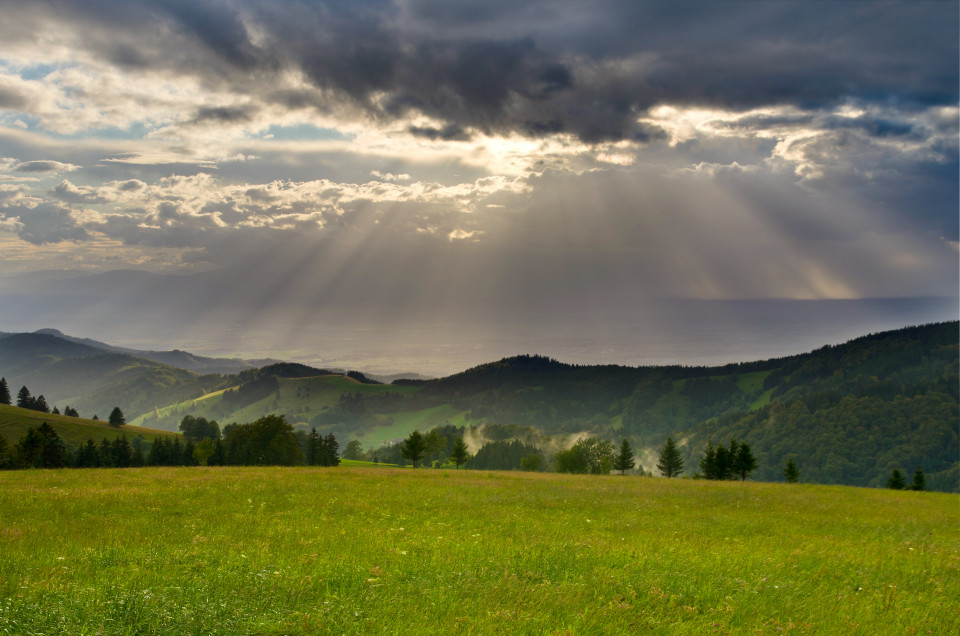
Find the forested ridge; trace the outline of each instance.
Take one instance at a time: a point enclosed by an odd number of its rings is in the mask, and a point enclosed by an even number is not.
[[[801,355],[715,367],[645,367],[570,365],[540,355],[520,355],[485,364],[451,376],[430,381],[398,381],[390,386],[373,383],[357,372],[348,377],[302,365],[282,363],[227,376],[193,376],[189,382],[174,381],[158,389],[143,377],[99,401],[112,404],[134,403],[133,412],[142,413],[147,402],[163,407],[140,417],[137,424],[174,430],[182,417],[193,415],[246,423],[273,413],[284,415],[297,430],[333,434],[339,439],[367,439],[379,431],[391,431],[382,439],[399,441],[415,428],[442,430],[446,444],[432,455],[434,463],[450,454],[456,430],[479,445],[468,467],[518,468],[520,459],[540,451],[548,466],[556,453],[586,435],[613,442],[628,438],[648,472],[654,468],[650,456],[672,435],[691,475],[708,444],[721,445],[733,439],[750,444],[759,463],[753,478],[781,481],[785,462],[792,458],[802,481],[869,486],[883,485],[895,468],[908,473],[921,466],[933,489],[958,490],[959,417],[958,345],[960,326],[956,321],[873,334]],[[398,447],[367,445],[368,458],[402,463]],[[65,358],[57,369],[82,368],[83,358]],[[159,376],[187,372],[162,368]],[[189,392],[185,399],[168,399],[176,392]],[[92,358],[95,367],[103,363],[100,352]]]

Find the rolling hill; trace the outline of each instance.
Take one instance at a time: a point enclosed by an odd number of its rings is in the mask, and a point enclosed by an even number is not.
[[[129,438],[141,437],[150,442],[159,437],[167,437],[174,436],[171,432],[124,424],[119,430],[111,426],[105,421],[96,420],[43,413],[17,407],[0,404],[0,436],[4,437],[11,447],[24,435],[29,428],[36,428],[45,423],[50,425],[70,448],[74,448],[90,439],[98,441],[105,437],[112,440],[119,435],[125,435]]]
[[[26,377],[53,383],[29,387],[57,405],[69,397],[84,414],[121,405],[132,423],[173,431],[185,415],[202,416],[224,424],[248,422],[270,413],[282,413],[294,425],[361,441],[367,450],[405,436],[414,429],[469,426],[474,446],[494,439],[483,432],[495,423],[499,442],[512,437],[554,451],[583,434],[631,442],[644,469],[654,470],[657,451],[669,434],[678,441],[691,475],[706,444],[736,439],[751,444],[760,464],[755,476],[767,480],[781,480],[783,463],[792,456],[800,467],[802,481],[869,486],[883,485],[893,468],[909,471],[922,466],[934,488],[957,491],[960,412],[958,365],[959,323],[949,322],[874,334],[797,356],[716,367],[640,367],[571,365],[537,355],[512,356],[436,380],[399,380],[390,385],[376,383],[355,372],[348,376],[302,365],[282,363],[229,375],[201,375],[141,358],[101,350],[49,334],[18,334],[0,339],[0,374],[12,369]],[[14,393],[21,379],[10,383]]]

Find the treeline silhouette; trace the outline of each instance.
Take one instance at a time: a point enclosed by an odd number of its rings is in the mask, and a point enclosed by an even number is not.
[[[208,423],[217,429],[216,439],[208,437],[198,440],[188,436],[158,437],[151,442],[139,435],[130,440],[126,435],[120,435],[111,440],[105,437],[99,443],[90,438],[75,449],[70,449],[54,428],[45,421],[37,428],[32,427],[11,447],[5,438],[0,437],[0,469],[81,468],[163,466],[233,465],[336,466],[340,463],[339,445],[333,433],[323,437],[314,430],[309,433],[295,432],[281,415],[268,415],[250,424],[231,424],[225,428],[221,437],[216,422]]]

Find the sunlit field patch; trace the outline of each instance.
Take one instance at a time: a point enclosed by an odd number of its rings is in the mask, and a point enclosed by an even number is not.
[[[402,470],[361,466],[337,469],[281,468],[166,468],[9,472],[0,474],[0,632],[15,634],[208,634],[427,633],[444,634],[753,633],[952,634],[960,631],[960,500],[956,495],[817,486],[467,471]]]

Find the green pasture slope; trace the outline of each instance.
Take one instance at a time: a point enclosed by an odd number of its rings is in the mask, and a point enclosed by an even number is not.
[[[443,470],[356,468],[163,468],[4,472],[0,476],[0,633],[23,634],[767,634],[960,634],[960,498],[952,494],[822,486]]]
[[[0,405],[0,436],[6,438],[11,447],[24,435],[29,428],[36,428],[45,422],[53,428],[69,447],[74,448],[91,439],[98,442],[105,437],[111,440],[120,435],[126,435],[129,440],[139,435],[152,442],[158,436],[170,437],[170,432],[128,425],[118,429],[111,426],[105,421],[54,415],[7,405]]]
[[[155,426],[175,431],[184,415],[190,415],[216,420],[222,425],[232,422],[244,423],[253,421],[268,414],[284,413],[292,424],[302,421],[307,422],[321,411],[335,406],[343,394],[375,395],[382,393],[392,393],[403,394],[417,391],[418,387],[366,384],[342,375],[325,375],[303,378],[279,378],[279,399],[275,393],[239,409],[230,408],[223,400],[224,389],[197,398],[155,410],[138,417],[130,423],[143,426]]]

